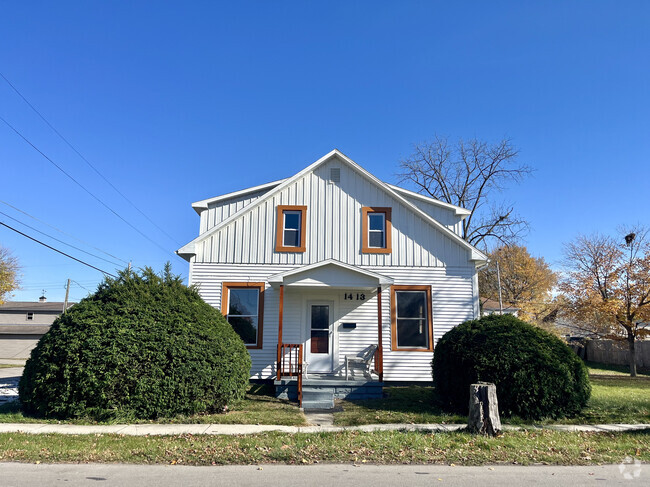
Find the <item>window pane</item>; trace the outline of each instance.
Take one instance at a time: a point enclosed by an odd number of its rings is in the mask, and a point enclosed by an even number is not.
[[[288,247],[300,247],[300,235],[298,230],[284,229],[284,239],[283,246]]]
[[[404,319],[406,320],[397,319],[397,337],[398,347],[428,348],[428,332],[426,320],[422,319],[423,320]]]
[[[257,317],[247,317],[229,316],[228,321],[233,328],[247,345],[255,345],[257,342],[257,335],[258,321]]]
[[[311,305],[311,329],[329,329],[329,306],[325,305]]]
[[[384,230],[384,221],[385,217],[384,213],[368,213],[369,221],[369,230]]]
[[[384,236],[383,232],[374,231],[370,231],[372,232],[369,232],[369,247],[378,248],[383,248],[385,247],[384,242]]]
[[[259,289],[230,289],[229,304],[228,315],[258,315],[259,293]]]
[[[296,230],[300,228],[300,212],[284,212],[284,229],[292,229]]]
[[[311,335],[311,353],[322,353],[326,354],[329,353],[329,335],[328,331],[312,330]]]
[[[397,316],[400,318],[421,318],[426,317],[427,310],[426,307],[426,293],[423,291],[396,291],[397,309]]]

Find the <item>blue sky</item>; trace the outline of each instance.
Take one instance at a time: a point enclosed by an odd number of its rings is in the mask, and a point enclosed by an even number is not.
[[[650,2],[378,2],[42,2],[0,2],[0,72],[113,184],[173,239],[162,233],[106,184],[0,78],[0,115],[91,192],[148,237],[141,236],[59,171],[0,121],[0,200],[91,244],[85,246],[0,202],[0,211],[85,250],[121,264],[93,247],[140,267],[148,264],[159,270],[170,259],[176,272],[187,276],[188,264],[171,253],[197,235],[199,222],[190,202],[292,175],[335,147],[382,179],[395,183],[399,160],[409,155],[413,144],[438,135],[496,141],[507,136],[520,151],[520,160],[537,169],[534,176],[503,194],[532,225],[526,241],[530,251],[558,267],[563,244],[579,233],[613,232],[619,224],[648,224],[647,165],[650,154]],[[0,227],[0,244],[11,249],[23,267],[22,288],[12,299],[34,300],[44,288],[50,300],[63,300],[65,279],[72,278],[71,298],[79,300],[100,281],[102,275]],[[110,272],[116,266],[55,242],[0,214],[0,220]]]

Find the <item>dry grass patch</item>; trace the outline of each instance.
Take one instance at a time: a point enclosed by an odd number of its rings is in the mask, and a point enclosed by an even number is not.
[[[539,464],[584,465],[621,462],[628,455],[646,462],[650,461],[650,430],[631,433],[572,433],[535,430],[511,432],[496,438],[473,436],[463,432],[434,434],[419,432],[401,432],[397,431],[369,433],[348,431],[339,433],[291,434],[273,433],[243,436],[186,435],[161,437],[134,437],[114,435],[33,435],[17,433],[0,434],[0,461],[47,462],[108,462],[204,465],[277,463],[290,464],[307,464],[325,462],[344,463],[409,464],[442,464],[473,465],[496,464]]]

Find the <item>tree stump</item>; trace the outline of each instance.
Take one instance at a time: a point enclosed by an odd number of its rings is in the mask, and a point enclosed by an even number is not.
[[[493,436],[500,434],[501,430],[501,426],[496,389],[495,385],[491,383],[479,382],[480,383],[470,385],[469,413],[468,428],[471,433]]]

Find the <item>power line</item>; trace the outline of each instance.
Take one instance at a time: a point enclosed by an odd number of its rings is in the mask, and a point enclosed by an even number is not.
[[[79,248],[54,237],[31,226],[1,211],[0,210],[0,214],[26,227],[52,239],[60,243],[91,256],[104,261],[115,266],[120,267],[120,265],[114,262]]]
[[[0,224],[21,235],[46,247],[52,250],[76,261],[80,263],[96,270],[114,278],[118,277],[88,263],[70,255],[49,245],[14,228],[10,226],[3,222],[0,222]]]
[[[94,199],[142,236],[166,253],[176,256],[149,237],[136,227],[125,219],[118,213],[105,203],[98,197],[84,186],[44,153],[0,115],[0,121],[4,122],[6,125],[35,150],[64,174],[87,193]]]
[[[5,81],[18,95],[48,126],[51,129],[90,167],[115,191],[153,225],[160,231],[180,247],[181,245],[177,240],[170,235],[162,228],[158,225],[141,210],[128,198],[120,191],[92,164],[46,119],[22,94],[0,71],[0,75]]]
[[[0,203],[1,203],[31,218],[36,221],[45,225],[73,239],[98,251],[123,263],[128,265],[128,262],[103,250],[96,247],[91,244],[80,239],[38,218],[33,216],[26,212],[0,199]]]
[[[72,280],[70,281],[76,284],[80,287],[89,292],[89,293],[93,292],[84,286],[78,283],[77,281]]]

